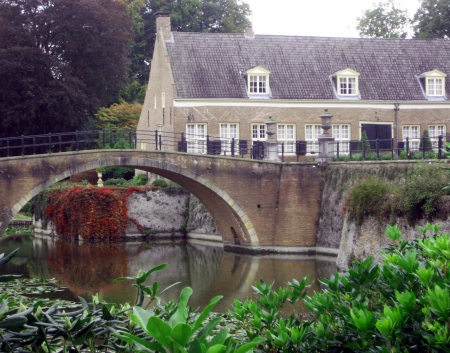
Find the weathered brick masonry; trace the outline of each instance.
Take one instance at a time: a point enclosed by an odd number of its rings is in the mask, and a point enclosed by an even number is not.
[[[155,173],[174,181],[194,194],[205,205],[219,225],[225,244],[231,247],[238,247],[249,250],[264,250],[270,247],[286,247],[300,251],[315,251],[320,195],[321,170],[313,163],[275,163],[243,159],[234,159],[223,157],[164,152],[112,150],[110,151],[87,151],[0,159],[0,233],[5,229],[9,221],[32,197],[49,186],[76,173],[111,165],[129,166]]]

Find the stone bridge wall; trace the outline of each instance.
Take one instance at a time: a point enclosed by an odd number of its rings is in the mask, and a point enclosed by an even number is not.
[[[264,251],[315,252],[322,172],[315,163],[277,163],[215,156],[193,155],[182,153],[127,150],[101,150],[91,151],[68,152],[59,154],[4,158],[0,160],[0,232],[3,232],[11,218],[35,195],[49,186],[74,174],[88,170],[114,165],[128,166],[155,173],[174,181],[195,195],[205,206],[217,222],[226,247],[246,251]]]

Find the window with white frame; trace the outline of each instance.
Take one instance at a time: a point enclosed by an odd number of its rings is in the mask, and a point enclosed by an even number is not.
[[[426,96],[432,99],[437,99],[445,97],[445,80],[446,74],[438,70],[431,70],[433,71],[426,72],[417,77],[419,78]]]
[[[258,96],[269,96],[270,89],[269,86],[269,77],[270,71],[269,71],[259,66],[249,70],[245,74],[247,77],[247,89],[249,96],[255,95]]]
[[[406,138],[408,138],[409,142],[409,150],[410,150],[414,151],[419,149],[420,139],[420,126],[418,125],[405,125],[402,127],[403,135],[403,139],[406,144]],[[405,148],[406,150],[406,146],[405,144]]]
[[[360,74],[354,70],[348,68],[337,72],[332,75],[332,78],[335,85],[336,94],[344,100],[347,96],[350,99],[359,95],[359,88],[358,90],[359,82],[359,78]]]
[[[266,124],[252,124],[252,141],[265,141],[267,140],[266,131]]]
[[[239,146],[239,124],[235,123],[220,123],[220,129],[221,149],[221,153],[227,155],[231,155],[232,142],[234,138],[234,147],[235,153],[239,152],[238,144]]]
[[[206,146],[206,142],[207,128],[206,124],[198,123],[193,124],[186,124],[186,131],[187,153],[196,153],[205,154],[207,151]]]
[[[154,109],[157,109],[157,97],[155,93],[154,96]]]
[[[281,153],[284,145],[284,153],[289,154],[295,154],[295,124],[277,124],[277,130],[278,152]]]
[[[318,153],[319,151],[318,139],[321,133],[321,125],[319,124],[307,124],[309,125],[305,125],[305,139],[307,144],[306,145],[306,152],[309,153]]]
[[[430,125],[429,128],[429,136],[432,143],[433,149],[434,152],[438,152],[439,144],[439,136],[440,136],[444,137],[442,138],[443,148],[445,143],[446,130],[446,126],[444,125]]]
[[[337,94],[344,95],[356,95],[356,78],[354,77],[339,77],[339,93]]]
[[[332,127],[332,135],[334,139],[335,137],[335,143],[340,145],[339,146],[339,153],[346,154],[348,154],[350,150],[350,125],[348,124],[333,124]]]

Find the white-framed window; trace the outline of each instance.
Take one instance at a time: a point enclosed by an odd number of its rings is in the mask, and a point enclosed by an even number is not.
[[[348,124],[333,124],[332,127],[332,135],[335,139],[335,143],[339,143],[339,153],[346,154],[348,154],[350,150],[350,125]]]
[[[348,68],[337,72],[332,75],[333,81],[335,85],[336,93],[339,97],[340,95],[343,100],[346,97],[355,97],[359,95],[359,78],[360,74],[354,70]]]
[[[418,125],[403,125],[402,127],[403,135],[403,139],[406,143],[406,138],[410,139],[409,140],[409,149],[413,151],[417,150],[419,149],[420,139],[420,126]]]
[[[444,84],[443,81],[445,81],[441,78],[428,78],[427,81],[427,95],[430,96],[443,96],[443,88]]]
[[[235,153],[239,154],[239,124],[235,123],[220,123],[220,129],[221,149],[221,153],[227,155],[231,155],[232,141],[233,137],[235,139],[234,143],[234,147]]]
[[[356,95],[356,78],[354,77],[339,77],[339,94],[342,95]]]
[[[252,124],[252,141],[265,141],[267,140],[266,129],[266,124]]]
[[[154,109],[157,109],[157,96],[158,95],[154,94]]]
[[[195,124],[189,123],[191,124],[186,124],[186,131],[187,153],[195,153],[206,154],[207,150],[206,145],[207,125],[203,123],[193,123]]]
[[[433,71],[425,72],[418,76],[426,96],[432,99],[437,99],[441,98],[441,99],[445,97],[445,80],[446,74],[441,71],[437,70],[431,70]]]
[[[282,154],[282,144],[284,144],[284,154],[295,154],[295,124],[277,124],[277,132],[278,152]]]
[[[439,136],[443,136],[443,147],[445,146],[446,136],[446,126],[444,125],[430,125],[429,128],[429,136],[432,143],[433,149],[434,152],[438,152],[439,144]]]
[[[252,93],[263,94],[267,93],[267,76],[249,75],[249,93]]]
[[[269,84],[269,76],[270,72],[264,68],[258,66],[247,71],[244,73],[247,77],[247,89],[249,96],[255,95],[258,96],[269,96],[270,91]]]
[[[307,143],[306,146],[306,152],[309,153],[318,153],[319,151],[318,139],[322,131],[321,130],[321,125],[319,124],[309,124],[305,125],[305,139]]]

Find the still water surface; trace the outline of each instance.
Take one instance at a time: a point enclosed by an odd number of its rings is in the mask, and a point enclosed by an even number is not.
[[[254,295],[252,286],[261,279],[267,282],[275,281],[276,288],[295,278],[299,280],[308,275],[310,282],[321,277],[328,277],[336,271],[335,258],[321,258],[293,255],[277,255],[253,256],[224,252],[220,244],[167,242],[151,243],[142,242],[114,243],[77,243],[56,239],[12,237],[0,240],[0,253],[7,253],[19,247],[19,251],[9,264],[0,268],[1,273],[22,274],[26,277],[37,278],[56,278],[59,285],[69,289],[60,296],[64,299],[78,301],[76,296],[81,296],[88,300],[97,292],[103,300],[116,303],[134,302],[136,291],[129,282],[111,282],[118,277],[136,275],[139,269],[147,270],[162,263],[167,263],[167,269],[152,274],[147,282],[158,281],[160,290],[176,282],[182,282],[162,295],[164,300],[177,299],[182,288],[186,286],[192,287],[194,292],[189,302],[194,308],[205,307],[214,296],[219,295],[225,296],[214,309],[222,312],[230,308],[235,299],[243,300]],[[320,288],[316,280],[309,293]]]

